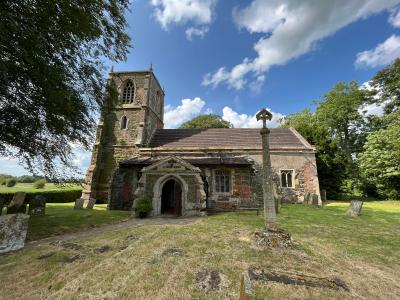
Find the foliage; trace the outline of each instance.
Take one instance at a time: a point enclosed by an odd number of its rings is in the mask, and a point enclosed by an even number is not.
[[[379,192],[385,196],[385,198],[392,198],[390,199],[400,198],[400,110],[396,115],[396,120],[386,128],[377,131],[369,135],[366,143],[364,147],[364,151],[360,157],[360,166],[362,173],[369,182],[376,184]]]
[[[33,183],[38,180],[41,179],[45,179],[41,176],[29,175],[24,175],[17,177],[17,181],[21,183]]]
[[[375,88],[377,96],[376,94],[372,99],[372,102],[380,104],[384,104],[384,114],[390,118],[391,114],[399,110],[400,106],[400,58],[397,58],[393,63],[376,74],[373,79],[371,85]]]
[[[6,185],[7,179],[13,178],[13,176],[12,175],[4,174],[0,174],[0,185]]]
[[[6,180],[6,185],[7,187],[11,187],[15,186],[17,182],[15,178],[10,178]]]
[[[287,116],[281,120],[281,126],[285,128],[293,127],[310,143],[316,147],[316,158],[320,188],[327,190],[327,196],[331,199],[336,199],[339,195],[339,191],[345,177],[345,160],[335,140],[330,137],[327,127],[320,123],[317,118],[316,114],[306,109],[304,111]]]
[[[36,189],[42,189],[44,188],[46,183],[45,179],[40,179],[36,181],[35,180],[34,184],[33,184]]]
[[[71,143],[80,144],[88,150],[93,138],[94,119],[101,104],[105,81],[102,74],[103,68],[103,60],[119,61],[125,59],[129,46],[129,37],[125,32],[126,22],[124,14],[129,4],[128,0],[66,1],[20,0],[22,1],[2,1],[0,5],[0,130],[0,156],[14,155],[19,157],[21,163],[33,173],[43,173],[51,177],[52,181],[64,176],[67,168],[76,174],[71,161]]]
[[[64,190],[42,191],[29,191],[25,192],[26,194],[26,198],[25,198],[28,203],[30,199],[33,199],[36,195],[41,195],[45,197],[47,203],[65,203],[74,201],[78,198],[80,198],[82,194],[82,190],[78,190],[74,189],[76,190]],[[0,197],[5,199],[6,203],[9,203],[12,199],[14,195],[15,192],[11,192],[9,193],[2,193],[1,192]]]
[[[153,208],[152,206],[152,202],[151,197],[147,196],[149,195],[144,195],[138,199],[136,203],[135,210],[140,213],[147,213],[151,212]]]
[[[188,121],[182,124],[179,128],[184,129],[197,129],[216,128],[232,128],[233,126],[229,121],[223,120],[221,116],[216,115],[212,114],[204,114],[206,115],[202,115],[195,117]]]
[[[319,106],[317,106],[316,115],[318,123],[326,128],[331,139],[335,141],[347,161],[347,170],[354,171],[353,157],[362,151],[362,147],[365,140],[365,136],[362,131],[365,124],[364,117],[360,111],[360,107],[367,102],[369,94],[366,90],[359,88],[357,82],[353,81],[349,83],[340,82],[330,91],[325,95],[323,100],[318,102]]]

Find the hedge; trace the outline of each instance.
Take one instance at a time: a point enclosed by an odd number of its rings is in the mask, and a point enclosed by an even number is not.
[[[72,202],[81,197],[82,193],[82,190],[78,189],[79,190],[62,190],[48,191],[44,191],[26,192],[26,194],[25,203],[29,203],[29,200],[34,198],[35,196],[40,195],[44,196],[45,197],[47,201],[45,202],[50,203],[61,203]],[[0,198],[1,198],[5,199],[5,203],[8,204],[12,199],[15,192],[11,193],[2,193],[0,194]]]

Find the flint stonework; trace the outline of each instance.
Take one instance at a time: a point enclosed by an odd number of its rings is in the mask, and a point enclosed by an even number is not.
[[[6,253],[12,251],[18,250],[24,247],[27,231],[28,227],[29,215],[23,214],[8,214],[0,217],[0,253]]]
[[[26,208],[25,199],[26,194],[22,192],[16,192],[13,197],[13,198],[7,208],[7,214],[11,214],[24,213],[26,212]]]

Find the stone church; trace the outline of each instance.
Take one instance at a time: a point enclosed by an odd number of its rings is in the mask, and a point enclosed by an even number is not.
[[[121,72],[110,72],[110,81],[116,89],[114,100],[106,100],[99,122],[90,165],[86,177],[86,184],[83,194],[84,199],[91,197],[108,204],[109,209],[128,210],[133,208],[135,199],[145,194],[152,199],[153,209],[152,215],[169,214],[180,216],[198,214],[203,208],[229,209],[237,205],[255,205],[262,202],[262,178],[261,174],[262,152],[260,129],[237,128],[217,129],[164,129],[163,119],[164,107],[164,92],[152,69],[143,71]],[[283,201],[292,203],[302,201],[305,193],[313,193],[319,195],[319,187],[314,148],[294,129],[273,128],[269,136],[275,195]]]

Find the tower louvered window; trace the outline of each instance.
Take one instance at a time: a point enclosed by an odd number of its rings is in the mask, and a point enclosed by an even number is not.
[[[135,88],[133,83],[130,79],[126,84],[123,91],[122,99],[122,103],[125,104],[129,104],[133,102],[134,98]]]

